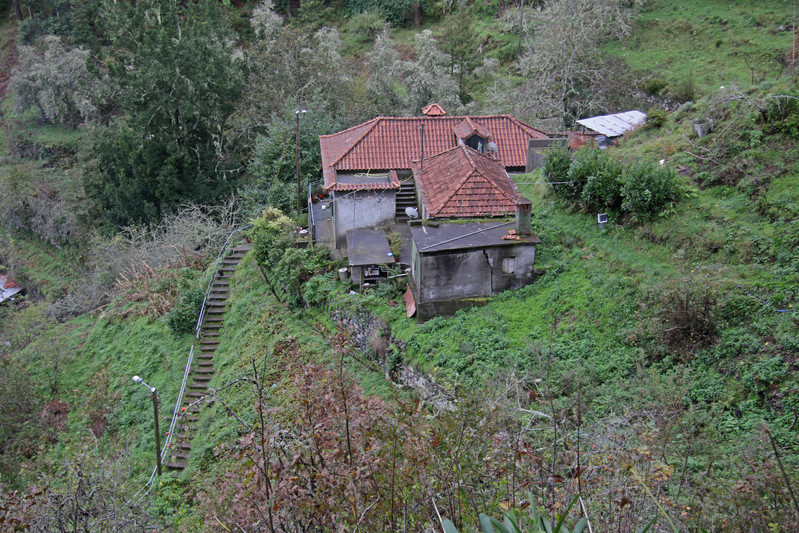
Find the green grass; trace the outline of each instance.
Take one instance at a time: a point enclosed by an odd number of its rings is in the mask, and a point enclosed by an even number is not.
[[[710,0],[699,2],[684,2],[676,0],[659,0],[642,10],[632,35],[624,42],[610,43],[604,48],[611,54],[624,59],[630,67],[666,80],[673,86],[685,81],[692,75],[696,87],[703,95],[721,86],[736,82],[744,86],[750,86],[753,78],[773,79],[783,71],[780,62],[791,46],[792,3],[787,0],[762,1],[758,0]],[[777,31],[781,25],[787,30]]]

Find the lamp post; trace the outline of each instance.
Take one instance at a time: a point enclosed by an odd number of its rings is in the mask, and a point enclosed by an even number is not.
[[[295,110],[296,122],[296,131],[295,154],[296,175],[297,195],[297,205],[298,213],[302,211],[302,191],[301,184],[300,161],[300,117],[307,112],[304,108]]]
[[[149,385],[140,377],[135,375],[131,378],[135,382],[140,383],[147,387],[152,392],[152,399],[154,415],[155,444],[156,448],[156,464],[157,474],[160,476],[162,472],[160,444],[159,417],[158,412],[158,398],[156,388]]]

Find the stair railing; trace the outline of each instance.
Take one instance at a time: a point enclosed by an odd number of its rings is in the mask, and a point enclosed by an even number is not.
[[[161,463],[165,463],[171,445],[174,432],[181,414],[182,403],[193,361],[195,343],[193,342],[189,352],[177,398],[167,434],[161,452]],[[235,235],[251,228],[251,223],[231,231],[221,248],[216,258],[213,272],[208,283],[202,303],[195,330],[195,341],[201,338],[202,327],[206,314],[207,304],[213,284],[219,271],[222,259],[226,256]],[[149,493],[157,473],[157,467],[154,468],[146,484],[126,503],[129,503],[139,496],[135,503],[140,503]]]

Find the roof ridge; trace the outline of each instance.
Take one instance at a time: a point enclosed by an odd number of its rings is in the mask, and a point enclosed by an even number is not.
[[[514,194],[513,197],[508,197],[505,191],[498,187],[496,183],[482,172],[483,171],[473,164],[476,172],[487,182],[504,197],[514,202],[516,202],[518,194]],[[511,185],[511,189],[512,193],[515,183],[507,172],[504,168],[500,166],[501,169],[508,181]],[[484,154],[474,151],[488,161],[495,162],[493,160]]]
[[[364,129],[364,131],[347,150],[343,151],[329,166],[333,167],[338,163],[357,146],[360,144],[360,143],[385,117],[379,116],[373,119],[372,118],[373,124],[369,127]],[[367,122],[363,124],[368,124],[368,120]]]
[[[386,117],[378,116],[363,122],[355,125],[340,131],[334,133],[328,134],[323,134],[318,136],[321,138],[330,138],[338,136],[351,131],[352,130],[362,127],[367,124],[374,121],[378,121],[378,120]]]
[[[462,144],[455,147],[455,149],[460,148],[462,149],[472,169],[472,170],[452,188],[452,192],[441,203],[441,207],[435,211],[435,214],[439,213],[455,195],[459,192],[461,188],[475,172],[479,172],[476,168],[468,153],[471,149]]]

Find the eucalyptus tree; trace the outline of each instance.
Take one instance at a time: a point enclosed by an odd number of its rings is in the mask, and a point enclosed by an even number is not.
[[[619,75],[624,71],[602,55],[600,45],[608,40],[626,37],[632,29],[632,22],[641,0],[550,0],[537,12],[519,62],[520,73],[525,80],[515,99],[519,103],[517,111],[522,117],[549,120],[552,128],[567,127],[586,114],[604,111],[609,104],[631,89]]]
[[[75,127],[82,122],[93,118],[97,111],[97,102],[102,92],[101,81],[91,74],[87,66],[89,52],[82,48],[70,48],[63,43],[61,37],[48,34],[37,46],[23,45],[19,47],[19,61],[9,82],[9,89],[15,105],[15,111],[23,112],[31,108],[37,108],[44,122],[55,124],[63,124]]]

